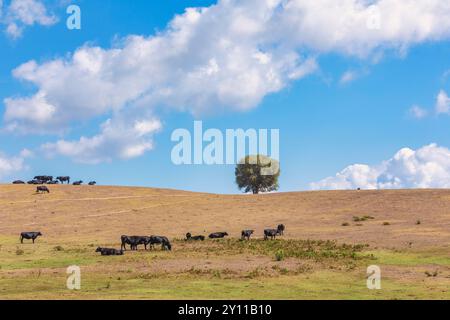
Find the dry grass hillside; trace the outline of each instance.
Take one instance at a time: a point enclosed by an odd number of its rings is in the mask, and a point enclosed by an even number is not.
[[[386,248],[412,246],[416,248],[429,247],[450,247],[450,190],[343,191],[302,192],[261,195],[219,195],[146,188],[98,186],[50,186],[51,194],[35,194],[35,187],[26,185],[1,185],[0,190],[0,234],[4,236],[18,236],[21,231],[41,231],[48,242],[76,241],[85,240],[112,243],[117,242],[122,234],[148,235],[152,234],[165,235],[171,238],[182,238],[187,231],[196,234],[206,234],[216,231],[227,231],[231,237],[239,237],[241,229],[254,229],[259,238],[264,228],[275,227],[279,222],[287,226],[286,238],[305,239],[332,239],[349,243],[369,243],[371,247]],[[353,221],[354,216],[360,217],[369,216],[375,218],[357,222]]]
[[[450,190],[349,191],[305,192],[260,195],[217,195],[158,189],[98,186],[49,186],[51,194],[36,194],[34,185],[0,185],[0,299],[237,299],[450,299]],[[136,235],[166,235],[172,240],[172,251],[150,250],[128,251],[122,256],[101,256],[94,250],[99,246],[119,248],[121,234]],[[367,267],[374,264],[380,266],[382,273],[382,290],[369,290],[366,285]],[[81,290],[73,291],[66,288],[66,268],[72,265],[80,266],[82,275]],[[188,231],[194,235],[226,230],[230,235],[229,239],[189,242],[181,240]],[[263,228],[275,227],[280,223],[286,224],[286,235],[274,241],[261,241]],[[23,231],[41,231],[44,236],[33,245],[29,240],[20,245],[19,234]],[[238,241],[241,229],[255,229],[255,237],[250,241]]]

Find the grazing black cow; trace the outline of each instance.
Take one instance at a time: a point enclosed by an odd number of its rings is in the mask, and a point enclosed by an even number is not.
[[[170,242],[167,237],[163,236],[153,236],[153,235],[149,237],[150,242],[149,243],[152,249],[155,244],[161,244],[161,249],[163,250],[167,250],[171,251],[172,246],[171,246]]]
[[[285,228],[284,224],[280,224],[277,226],[277,230],[278,230],[280,235],[284,235]]]
[[[191,233],[187,233],[186,235],[186,239],[184,240],[188,241],[192,241],[190,240],[197,241],[203,241],[205,240],[205,236],[201,235],[196,236],[192,236]]]
[[[218,232],[214,233],[211,233],[209,236],[210,239],[214,239],[225,238],[223,237],[228,236],[228,233],[227,232]]]
[[[254,233],[254,230],[243,230],[241,233],[241,239],[243,240],[248,239],[246,240],[250,240],[251,235]]]
[[[268,240],[270,236],[270,239],[275,239],[277,235],[280,235],[280,231],[277,229],[265,229],[264,232],[264,240]]]
[[[68,176],[60,176],[55,179],[59,180],[63,185],[65,181],[66,182],[69,184],[70,184],[70,177]]]
[[[79,180],[81,181],[77,181],[72,184],[75,186],[77,186],[82,185],[83,181]]]
[[[136,242],[136,251],[138,245],[144,245],[145,249],[146,251],[147,249],[147,245],[150,245],[151,247],[151,240],[149,236],[138,236],[135,242]]]
[[[102,256],[108,256],[119,255],[123,255],[123,250],[120,250],[108,248],[104,248],[98,247],[95,252],[100,252]]]
[[[27,183],[31,185],[40,185],[44,183],[43,181],[34,179],[27,182]]]
[[[50,193],[49,189],[47,188],[49,187],[43,186],[38,186],[36,190],[36,193]]]
[[[12,184],[25,184],[25,182],[21,180],[17,180],[12,182],[14,183]]]
[[[36,237],[42,236],[42,233],[40,232],[22,232],[20,236],[20,240],[23,245],[23,239],[32,239],[34,245]]]
[[[89,186],[93,186],[97,184],[97,182],[96,181],[92,181],[88,183]]]

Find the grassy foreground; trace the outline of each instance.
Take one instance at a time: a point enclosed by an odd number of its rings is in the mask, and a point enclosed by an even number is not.
[[[173,252],[150,251],[128,252],[123,256],[102,257],[95,253],[95,245],[91,243],[69,243],[62,246],[41,239],[34,245],[28,244],[20,245],[14,237],[2,237],[0,251],[0,299],[303,299],[450,299],[450,257],[447,251],[442,249],[430,249],[374,250],[363,245],[344,245],[329,241],[281,240],[272,241],[254,240],[250,242],[244,242],[234,239],[196,243],[188,243],[182,240],[175,240]],[[366,267],[374,264],[380,266],[382,271],[382,290],[369,290],[366,286]],[[81,291],[71,291],[66,288],[66,268],[71,265],[81,266]]]

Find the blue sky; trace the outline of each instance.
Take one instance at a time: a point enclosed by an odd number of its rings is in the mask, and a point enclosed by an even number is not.
[[[293,0],[294,5],[273,9],[270,1],[243,0],[239,15],[232,10],[239,5],[212,1],[185,1],[105,0],[71,1],[4,0],[0,26],[0,113],[4,116],[0,138],[0,180],[7,182],[13,179],[27,179],[39,174],[67,175],[86,181],[95,180],[102,184],[147,186],[222,193],[238,193],[234,180],[234,165],[175,166],[169,157],[175,143],[169,140],[174,129],[181,128],[192,130],[194,120],[202,120],[205,128],[229,129],[240,128],[275,128],[280,130],[281,191],[316,189],[450,187],[449,99],[450,88],[450,22],[450,7],[444,2],[416,1],[417,17],[411,22],[389,8],[393,0],[379,1],[381,23],[377,31],[343,28],[339,37],[332,37],[341,24],[329,20],[329,26],[320,24],[329,10],[338,10],[343,16],[368,15],[368,7],[355,7],[355,1],[347,0],[342,8],[330,9],[326,0],[319,1],[323,11],[312,11],[307,1]],[[196,63],[211,67],[211,61],[217,62],[220,78],[209,81],[201,79],[198,84],[177,76],[166,78],[166,73],[181,71],[181,77]],[[97,56],[93,48],[103,50],[99,76],[76,77],[80,71],[73,57],[75,52],[87,52],[88,57]],[[249,42],[270,57],[277,82],[264,83],[267,69],[247,64]],[[70,3],[81,7],[82,30],[67,30],[65,10]],[[30,10],[30,14],[41,15],[50,19],[27,20],[14,12],[11,4],[22,1],[23,8],[41,3],[46,12]],[[259,21],[250,12],[253,6],[266,7],[265,15],[280,11],[280,29],[274,28],[270,20]],[[133,136],[129,128],[137,119],[145,119],[150,127],[143,137]],[[176,41],[168,40],[167,25],[179,14],[186,18],[179,22]],[[214,5],[216,12],[197,10],[194,24],[184,12],[187,7],[209,7]],[[107,84],[130,85],[130,89],[119,93],[117,86],[103,91],[103,81],[112,71],[115,75]],[[129,143],[145,147],[145,151],[133,156],[121,156]],[[221,39],[221,32],[228,32],[229,50],[211,44],[212,39]],[[59,109],[55,116],[45,115],[44,120],[35,115],[50,105]],[[168,43],[154,52],[149,41],[153,35]],[[25,69],[14,76],[12,71],[32,60],[36,61],[32,71]],[[174,89],[167,101],[160,97],[165,88]],[[8,27],[14,23],[20,28],[20,34],[8,32]],[[123,40],[131,35],[143,36],[131,44]],[[254,78],[257,84],[246,94],[246,84]],[[244,31],[230,31],[226,28],[233,22]],[[60,62],[54,75],[47,63]],[[310,25],[302,23],[310,15],[318,19]],[[177,47],[178,40],[193,41],[185,47]],[[225,71],[221,61],[238,66]],[[39,92],[45,92],[44,100],[30,98]],[[80,144],[80,137],[95,137],[99,138]],[[142,86],[143,90],[130,97],[128,92]],[[112,48],[119,50],[122,58],[115,60]],[[215,93],[225,88],[231,93],[220,96]],[[290,76],[303,68],[308,70],[300,76]],[[105,133],[101,130],[108,119],[112,119]],[[436,23],[420,24],[431,16]],[[316,28],[325,28],[323,32],[307,34]],[[255,31],[267,27],[272,33]],[[400,22],[394,31],[392,21]],[[136,52],[142,52],[143,57],[135,58]],[[134,49],[138,45],[146,45],[145,49]],[[232,87],[233,78],[240,85]],[[306,62],[314,60],[314,68]],[[150,70],[162,70],[159,75]],[[138,62],[129,67],[134,58]],[[62,77],[66,72],[73,77]]]

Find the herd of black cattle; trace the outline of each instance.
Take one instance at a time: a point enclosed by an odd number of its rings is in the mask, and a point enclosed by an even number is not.
[[[168,238],[164,236],[131,236],[121,235],[121,249],[106,248],[98,247],[95,252],[97,252],[104,256],[119,255],[123,255],[127,245],[129,245],[131,250],[137,251],[139,245],[144,245],[145,250],[150,249],[154,249],[154,245],[161,245],[161,250],[171,250],[172,246]],[[264,240],[274,239],[279,235],[283,235],[286,227],[281,223],[276,229],[264,229]],[[40,232],[22,232],[20,236],[20,241],[23,245],[23,240],[26,239],[32,240],[34,245],[36,239],[43,234]],[[191,233],[187,233],[185,240],[188,241],[205,241],[205,236],[201,235],[196,236],[192,236]],[[211,239],[220,239],[228,236],[228,232],[215,232],[207,236]],[[254,232],[254,230],[243,230],[241,233],[241,240],[250,240],[250,238]]]
[[[162,250],[171,250],[172,248],[171,244],[167,237],[161,236],[131,236],[121,235],[121,249],[104,248],[98,247],[96,251],[104,255],[123,255],[124,251],[126,251],[126,245],[129,245],[131,250],[138,250],[138,245],[143,245],[146,251],[148,245],[150,249],[154,249],[154,245],[161,245]],[[36,192],[39,193],[50,193],[50,189],[42,184],[63,184],[66,182],[70,185],[70,177],[65,176],[56,177],[55,181],[52,176],[37,176],[26,183],[33,185],[38,185]],[[264,240],[275,239],[276,235],[284,235],[285,226],[281,224],[275,229],[264,229]],[[26,239],[32,240],[34,244],[37,237],[42,236],[42,232],[22,232],[20,236],[21,244],[25,238]],[[205,236],[202,235],[194,236],[187,232],[185,240],[188,241],[205,241]],[[228,232],[215,232],[207,236],[211,239],[219,239],[228,236]],[[250,238],[254,232],[254,230],[243,230],[241,233],[241,240],[250,240]],[[25,184],[25,181],[17,180],[12,183],[15,184]],[[84,181],[78,181],[71,183],[74,185],[82,185]],[[89,185],[96,185],[96,181],[91,181]]]
[[[41,175],[43,176],[36,176],[31,180],[27,182],[25,182],[21,180],[17,180],[13,181],[13,184],[21,184],[40,185],[47,184],[52,185],[59,184],[59,183],[63,184],[67,182],[67,184],[70,184],[70,177],[68,176],[60,176],[55,178],[52,176]],[[75,185],[82,185],[83,181],[79,180],[81,181],[76,181],[71,184]],[[92,181],[87,184],[90,185],[96,185],[97,183],[96,181]]]
[[[43,176],[36,176],[31,180],[26,183],[24,181],[20,180],[16,180],[11,183],[18,185],[21,184],[38,185],[36,189],[36,193],[50,193],[50,191],[48,187],[43,185],[46,184],[51,185],[55,185],[60,183],[63,184],[66,182],[68,183],[66,184],[70,184],[70,177],[68,176],[60,176],[55,179],[51,176],[41,175]],[[83,184],[82,180],[78,181],[76,181],[72,183],[72,185],[77,186],[79,186]],[[97,182],[95,181],[90,181],[87,185],[93,186],[97,184]]]

